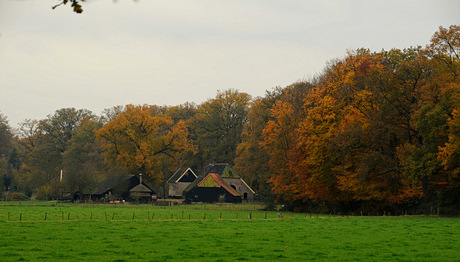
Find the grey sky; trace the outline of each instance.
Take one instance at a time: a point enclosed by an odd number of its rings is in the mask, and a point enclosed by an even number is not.
[[[215,96],[218,90],[234,88],[254,96],[263,96],[265,91],[277,86],[285,86],[311,77],[321,72],[328,60],[345,56],[347,49],[366,48],[376,51],[428,44],[431,36],[441,25],[445,27],[460,23],[460,1],[454,0],[413,1],[397,0],[374,1],[354,0],[280,0],[276,1],[238,0],[162,0],[119,0],[115,2],[107,0],[88,0],[83,3],[83,14],[74,14],[69,6],[61,6],[54,10],[50,8],[59,1],[52,0],[0,0],[0,112],[7,116],[12,128],[25,119],[42,119],[56,110],[65,107],[86,108],[98,115],[105,108],[132,103],[137,104],[176,105],[186,102],[200,103]]]

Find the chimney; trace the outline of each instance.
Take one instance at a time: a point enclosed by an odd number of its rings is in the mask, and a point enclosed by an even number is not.
[[[142,184],[142,173],[140,173],[139,175],[140,177],[140,181],[139,179],[140,183],[138,184]]]

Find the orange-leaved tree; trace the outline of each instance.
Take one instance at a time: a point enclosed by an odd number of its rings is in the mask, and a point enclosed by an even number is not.
[[[301,201],[305,199],[305,190],[303,181],[293,169],[294,165],[298,159],[295,143],[298,137],[297,130],[299,123],[304,118],[304,111],[303,106],[305,98],[314,86],[308,82],[301,82],[292,85],[286,88],[276,96],[276,100],[271,107],[270,114],[271,116],[262,132],[262,140],[260,144],[268,154],[271,177],[268,181],[272,186],[272,191],[286,201],[299,200]]]
[[[154,106],[143,105],[141,106],[127,105],[124,111],[120,113],[117,117],[109,122],[100,129],[96,131],[97,139],[102,142],[105,149],[105,157],[107,162],[112,165],[122,168],[131,173],[141,173],[145,175],[146,179],[158,182],[164,177],[162,174],[162,165],[165,161],[178,160],[181,155],[196,150],[192,142],[188,137],[188,129],[183,121],[174,122],[169,116],[162,114],[158,108]]]
[[[300,159],[294,163],[297,175],[302,177],[305,182],[305,196],[317,201],[346,201],[354,199],[371,198],[374,194],[363,182],[361,168],[368,150],[366,138],[366,129],[374,107],[371,100],[373,94],[369,87],[369,78],[382,68],[378,61],[378,56],[371,54],[366,50],[362,49],[352,53],[351,51],[346,58],[331,65],[320,79],[315,90],[309,94],[305,102],[306,115],[299,126],[296,147]],[[372,181],[375,186],[376,181]]]

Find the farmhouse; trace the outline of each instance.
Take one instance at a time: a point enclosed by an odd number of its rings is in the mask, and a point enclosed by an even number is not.
[[[205,176],[210,173],[214,173],[219,175],[219,176],[242,196],[242,200],[254,200],[255,193],[246,183],[234,170],[229,164],[209,164],[205,169],[204,174]]]
[[[183,194],[184,189],[188,187],[197,177],[197,176],[193,171],[191,168],[179,168],[168,181],[168,195],[173,198],[181,198]]]
[[[199,177],[188,187],[184,191],[186,202],[205,202],[210,203],[215,202],[219,202],[236,203],[241,202],[241,195],[228,184],[224,181],[220,175],[214,173],[210,173],[203,177],[204,176]]]
[[[151,196],[156,193],[147,185],[136,175],[111,175],[106,179],[102,181],[84,189],[76,194],[76,199],[84,199],[96,201],[101,201],[124,200],[145,202],[151,199]]]
[[[204,170],[203,175],[200,176],[184,190],[184,195],[187,202],[242,202],[242,200],[253,200],[255,193],[244,181],[231,167],[229,164],[209,164]]]

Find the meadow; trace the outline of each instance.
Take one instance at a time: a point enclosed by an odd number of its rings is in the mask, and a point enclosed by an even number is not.
[[[281,261],[305,261],[309,260],[332,261],[460,261],[460,219],[431,216],[404,216],[394,217],[384,216],[376,217],[360,216],[348,217],[312,214],[284,213],[260,211],[257,205],[199,205],[166,207],[143,205],[101,205],[37,203],[17,203],[13,205],[2,202],[0,206],[0,261]]]

